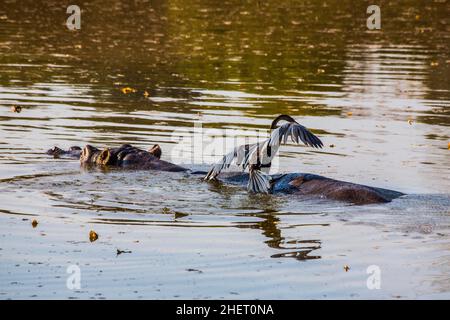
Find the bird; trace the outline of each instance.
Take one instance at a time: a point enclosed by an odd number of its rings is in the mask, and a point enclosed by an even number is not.
[[[271,193],[271,178],[268,174],[273,159],[278,151],[281,144],[286,144],[290,136],[292,142],[299,144],[301,142],[308,146],[316,148],[322,148],[323,144],[321,140],[289,115],[282,114],[273,120],[270,129],[270,137],[267,139],[258,143],[241,145],[235,148],[229,153],[223,156],[221,160],[214,164],[204,178],[205,181],[215,180],[222,170],[229,168],[233,161],[244,171],[248,168],[249,172],[249,178],[247,190],[252,193]],[[281,121],[287,122],[278,126]]]

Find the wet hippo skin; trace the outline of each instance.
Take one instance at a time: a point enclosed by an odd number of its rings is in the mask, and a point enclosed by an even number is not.
[[[46,154],[54,156],[56,158],[69,158],[80,159],[83,149],[78,146],[73,146],[66,150],[64,150],[56,146],[46,151]],[[152,154],[160,160],[162,153],[160,146],[156,144],[147,151]],[[127,149],[131,152],[131,149],[142,151],[145,151],[131,146],[130,144],[125,144],[120,147],[116,148],[107,148],[110,150],[122,150]],[[102,150],[92,146],[87,145],[92,151],[101,152]]]
[[[48,150],[46,153],[52,155],[56,158],[65,157],[79,159],[82,165],[91,165],[112,166],[121,167],[129,169],[152,170],[169,171],[187,171],[188,169],[160,159],[162,152],[159,145],[155,145],[148,151],[134,147],[128,144],[127,144],[114,148],[107,148],[102,150],[90,145],[86,145],[82,150],[80,147],[72,147],[67,150],[64,150],[57,147]]]
[[[286,193],[290,194],[323,197],[329,199],[347,202],[360,205],[375,203],[386,203],[405,194],[391,190],[367,186],[328,178],[314,174],[302,173],[284,174],[272,175],[272,193]],[[231,173],[222,178],[222,180],[230,183],[246,185],[248,178],[248,174],[236,173]]]
[[[116,166],[131,169],[149,170],[172,171],[186,171],[187,169],[166,161],[160,160],[161,152],[160,146],[156,145],[151,149],[147,151],[126,144],[116,148],[107,148],[103,150],[100,150],[92,146],[88,145],[84,148],[80,157],[80,164],[92,164],[108,166]]]

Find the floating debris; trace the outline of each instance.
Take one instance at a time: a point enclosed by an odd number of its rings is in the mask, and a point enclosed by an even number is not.
[[[430,66],[435,67],[439,66],[439,62],[436,61],[432,61],[430,64]]]
[[[148,98],[146,97],[149,97],[149,95],[148,91],[144,91],[144,95],[143,93],[144,97]]]
[[[119,255],[125,253],[132,253],[132,251],[127,250],[123,250],[117,249],[116,254]]]
[[[329,146],[330,148],[334,148],[336,146],[334,144],[330,144]]]
[[[12,106],[11,109],[12,112],[16,113],[20,113],[22,111],[22,107],[20,106]]]
[[[91,230],[89,234],[89,240],[92,242],[96,241],[98,239],[98,235],[95,231]]]
[[[413,124],[413,120],[412,119],[408,119],[408,124],[411,125]]]
[[[176,219],[181,218],[187,216],[188,216],[188,214],[180,212],[175,212],[174,217]]]
[[[171,209],[167,207],[163,207],[162,209],[162,213],[165,214],[171,214],[173,213]]]
[[[344,266],[344,271],[347,272],[350,270],[350,267],[347,265]]]
[[[121,90],[123,94],[127,94],[137,92],[137,90],[133,88],[129,87],[125,87],[121,89]]]
[[[34,219],[31,224],[33,228],[36,228],[38,224],[38,221],[35,219]]]
[[[189,272],[203,273],[203,271],[197,269],[189,268],[185,270]]]
[[[349,111],[348,113],[347,111],[347,116],[352,116],[353,114],[353,112]]]
[[[448,142],[448,148],[450,151],[450,142]]]

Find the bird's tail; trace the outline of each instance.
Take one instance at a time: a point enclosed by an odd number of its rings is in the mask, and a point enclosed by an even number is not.
[[[250,165],[249,175],[249,179],[247,189],[249,192],[258,193],[262,193],[269,194],[271,191],[271,177],[267,174],[264,173],[258,169],[254,168]]]

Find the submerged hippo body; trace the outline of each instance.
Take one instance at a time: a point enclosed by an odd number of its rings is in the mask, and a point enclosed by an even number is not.
[[[390,201],[403,195],[403,193],[391,190],[367,186],[328,178],[314,174],[302,173],[291,173],[289,174],[283,174],[271,175],[272,181],[272,193],[285,193],[295,195],[300,195],[322,197],[329,199],[347,202],[360,205],[364,204],[379,203],[385,203]],[[225,182],[241,185],[247,185],[249,175],[245,173],[231,173],[221,178]]]

